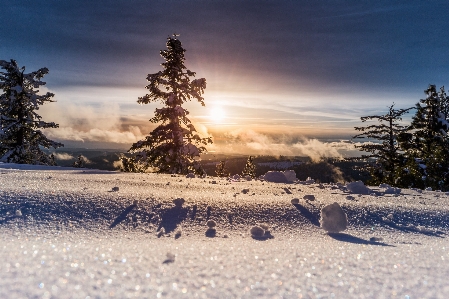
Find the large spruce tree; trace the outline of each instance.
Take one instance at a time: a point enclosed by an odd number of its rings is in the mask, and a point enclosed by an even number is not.
[[[361,159],[368,163],[361,169],[370,173],[371,177],[369,184],[376,184],[385,183],[396,186],[400,185],[397,179],[401,176],[404,163],[404,158],[397,139],[408,130],[408,126],[405,126],[400,123],[404,114],[413,108],[401,109],[394,109],[394,104],[389,107],[388,112],[384,115],[377,115],[361,117],[362,122],[373,120],[377,120],[379,123],[361,127],[355,127],[355,130],[363,132],[352,137],[355,139],[365,139],[370,141],[354,147],[362,151],[370,153],[366,155],[362,155]]]
[[[447,121],[448,99],[442,87],[438,93],[435,85],[430,85],[425,91],[426,97],[416,104],[416,113],[410,126],[411,132],[402,136],[401,145],[406,152],[407,161],[406,170],[407,175],[404,177],[404,181],[409,187],[441,189],[445,190],[449,190],[449,142],[447,134],[449,129],[449,124]]]
[[[173,173],[184,174],[192,172],[202,175],[203,171],[198,161],[200,154],[206,151],[205,145],[212,142],[211,138],[201,138],[188,117],[189,111],[182,107],[184,103],[193,99],[205,106],[202,95],[206,86],[205,78],[190,80],[196,73],[187,69],[184,64],[185,60],[185,50],[176,35],[168,38],[166,45],[167,49],[160,52],[165,61],[162,65],[163,70],[147,76],[149,83],[146,87],[150,92],[137,100],[139,104],[147,104],[153,102],[161,101],[164,107],[155,109],[155,115],[150,121],[154,123],[160,123],[145,139],[133,144],[129,151],[136,154],[135,161],[149,167],[155,168],[159,173]]]
[[[48,92],[42,95],[38,94],[38,88],[47,83],[40,81],[48,72],[48,68],[42,68],[37,71],[29,73],[25,73],[25,67],[19,68],[15,60],[8,61],[0,60],[0,66],[3,71],[0,71],[0,88],[3,92],[0,96],[0,161],[12,163],[28,164],[55,165],[53,157],[44,153],[41,148],[57,148],[63,146],[63,144],[50,140],[44,135],[40,129],[51,128],[56,128],[59,126],[53,122],[43,122],[41,116],[35,111],[39,110],[39,106],[47,102],[54,102],[53,98],[55,94]]]

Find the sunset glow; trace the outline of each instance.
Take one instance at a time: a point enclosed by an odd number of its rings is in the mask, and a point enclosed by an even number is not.
[[[214,106],[210,111],[209,116],[210,120],[214,123],[222,123],[223,121],[226,117],[226,113],[222,106]]]

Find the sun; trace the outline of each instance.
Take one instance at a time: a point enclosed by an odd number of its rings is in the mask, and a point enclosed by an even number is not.
[[[223,121],[226,116],[224,109],[220,106],[214,106],[210,111],[209,116],[212,122],[219,123]]]

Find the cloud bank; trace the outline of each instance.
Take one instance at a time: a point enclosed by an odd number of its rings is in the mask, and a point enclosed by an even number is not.
[[[131,144],[139,140],[144,138],[140,128],[134,125],[126,125],[123,119],[120,115],[120,108],[118,104],[104,104],[97,108],[85,105],[79,106],[69,104],[67,105],[47,105],[41,109],[41,114],[46,121],[52,121],[59,124],[59,128],[45,130],[45,134],[51,139],[76,141],[83,142],[89,141],[100,142],[107,142],[121,144]]]
[[[253,130],[243,129],[238,129],[225,134],[225,143],[215,144],[208,146],[209,150],[225,153],[244,154],[269,155],[302,156],[308,156],[314,161],[318,161],[322,158],[343,158],[343,152],[354,151],[354,143],[348,141],[330,142],[323,142],[316,139],[296,138],[286,135],[269,135],[258,133]]]

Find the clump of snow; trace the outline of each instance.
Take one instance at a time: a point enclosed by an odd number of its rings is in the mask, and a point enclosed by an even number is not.
[[[21,210],[16,210],[15,215],[19,217],[23,215],[22,214]]]
[[[262,177],[265,181],[269,182],[280,183],[288,183],[289,181],[285,175],[284,172],[274,171],[269,171]]]
[[[115,186],[117,187],[113,187],[112,190],[114,192],[118,192],[119,191],[119,187]]]
[[[239,181],[241,178],[241,176],[237,174],[236,174],[232,176],[231,175],[231,179],[235,181]]]
[[[250,230],[251,236],[254,238],[262,238],[264,236],[265,232],[265,231],[262,227],[258,226],[253,226]]]
[[[400,194],[401,192],[401,188],[391,187],[387,187],[389,188],[385,189],[384,193],[387,194]]]
[[[306,200],[314,201],[315,200],[315,196],[310,194],[306,195],[304,195],[303,199]]]
[[[291,202],[294,206],[295,204],[299,204],[300,200],[297,198],[293,198],[291,201]]]
[[[173,254],[169,252],[166,254],[166,258],[163,263],[173,263],[175,260],[175,256],[176,258],[175,254]]]
[[[206,224],[209,228],[214,228],[216,226],[216,222],[213,220],[208,220]]]
[[[389,184],[383,183],[379,185],[379,188],[383,188],[387,189],[391,187]]]
[[[428,187],[424,189],[426,190],[424,191],[432,191],[432,187]]]
[[[321,217],[320,221],[321,227],[325,230],[330,233],[337,233],[343,231],[347,228],[348,222],[346,213],[345,213],[337,202],[335,202],[326,206],[321,209]]]
[[[286,170],[284,171],[283,172],[283,173],[286,178],[289,182],[293,182],[297,180],[296,174],[294,170]]]
[[[270,228],[268,224],[264,223],[260,223],[260,224],[253,226],[250,230],[251,237],[255,239],[265,240],[266,239],[273,238],[269,230]]]
[[[176,207],[182,207],[182,206],[185,202],[186,201],[182,198],[177,198],[173,200],[173,204],[174,203]]]
[[[371,193],[372,191],[372,190],[365,186],[363,182],[361,181],[355,181],[357,182],[352,182],[347,184],[346,187],[349,192],[356,194],[362,194],[367,195]]]
[[[212,220],[208,220],[206,224],[208,227],[205,234],[208,237],[215,237],[216,235],[216,222]]]
[[[310,177],[309,177],[304,181],[297,181],[297,183],[305,185],[310,185],[315,183],[315,180]]]
[[[216,229],[214,228],[208,228],[206,231],[205,235],[208,237],[212,238],[216,236]]]

